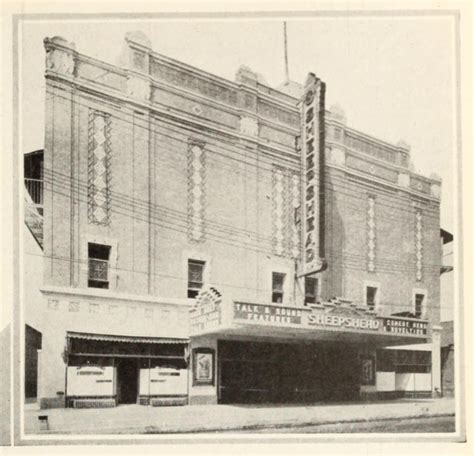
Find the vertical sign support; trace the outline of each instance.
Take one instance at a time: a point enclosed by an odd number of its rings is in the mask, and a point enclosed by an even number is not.
[[[300,143],[301,147],[302,171],[302,204],[301,208],[302,254],[298,276],[300,277],[319,272],[326,268],[324,248],[324,225],[325,221],[324,180],[325,134],[325,84],[311,72],[307,78],[304,89],[303,97],[300,103],[301,131]]]

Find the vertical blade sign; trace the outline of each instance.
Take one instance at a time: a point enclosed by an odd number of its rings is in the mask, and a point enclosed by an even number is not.
[[[311,72],[306,81],[303,98],[301,102],[301,146],[302,168],[302,214],[303,254],[301,260],[301,266],[300,275],[308,275],[324,269],[323,252],[324,216],[324,203],[323,198],[324,160],[325,146],[324,142],[325,84]]]

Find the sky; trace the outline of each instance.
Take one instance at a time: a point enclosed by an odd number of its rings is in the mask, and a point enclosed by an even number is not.
[[[308,73],[313,72],[327,83],[327,107],[337,103],[345,110],[349,126],[392,143],[402,140],[411,145],[411,159],[415,170],[426,176],[435,173],[443,179],[441,214],[441,225],[450,232],[453,228],[454,170],[455,145],[454,134],[455,95],[454,54],[454,31],[451,19],[439,17],[433,18],[387,17],[341,17],[287,20],[290,79],[303,83]],[[43,38],[59,35],[75,43],[76,51],[115,64],[126,32],[140,30],[148,36],[155,51],[233,81],[239,65],[245,65],[262,74],[270,86],[276,87],[284,81],[283,19],[243,19],[209,20],[203,19],[116,21],[26,21],[21,30],[22,95],[23,105],[23,152],[44,148],[44,103],[45,95]]]

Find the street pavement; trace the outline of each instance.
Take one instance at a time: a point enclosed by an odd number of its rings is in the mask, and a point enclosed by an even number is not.
[[[122,405],[114,408],[96,409],[56,409],[40,410],[34,405],[29,404],[25,406],[25,434],[144,434],[206,432],[213,432],[237,430],[253,430],[278,427],[282,428],[289,427],[301,428],[305,426],[397,419],[444,416],[453,416],[455,407],[453,398],[405,400],[362,403],[331,403],[308,405],[206,405],[154,407],[135,405]],[[48,415],[48,430],[40,429],[39,415]]]
[[[425,418],[394,419],[357,422],[348,422],[332,424],[320,424],[305,426],[297,426],[265,428],[255,429],[251,431],[243,430],[222,431],[220,432],[239,433],[286,433],[309,434],[334,433],[381,433],[385,434],[396,433],[440,433],[455,432],[455,416],[436,416]]]

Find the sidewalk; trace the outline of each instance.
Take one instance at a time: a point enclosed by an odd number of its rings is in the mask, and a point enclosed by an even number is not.
[[[368,421],[398,418],[410,418],[454,415],[454,400],[450,398],[442,399],[428,399],[389,401],[370,403],[357,403],[305,405],[204,405],[169,407],[154,407],[135,405],[123,405],[115,408],[99,409],[60,409],[36,410],[31,407],[25,407],[25,434],[125,434],[206,432],[283,427],[294,426],[297,434],[299,426],[348,422]],[[49,431],[40,431],[38,415],[48,415]]]

